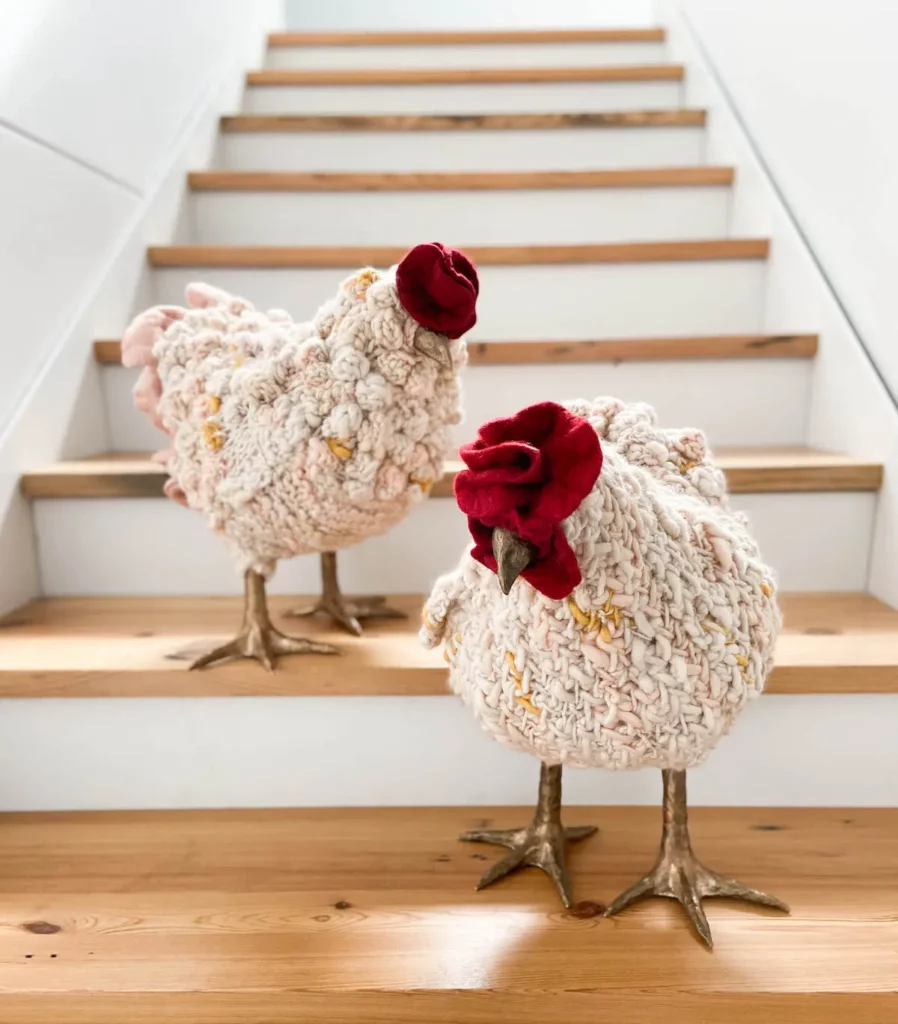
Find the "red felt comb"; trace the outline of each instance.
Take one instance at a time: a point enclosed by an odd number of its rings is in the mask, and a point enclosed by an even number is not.
[[[576,510],[592,489],[602,470],[603,454],[598,434],[588,420],[574,415],[557,403],[545,402],[525,408],[512,417],[494,420],[482,426],[475,441],[461,447],[460,454],[467,467],[456,475],[455,492],[458,505],[467,518],[474,543],[471,556],[496,573],[497,565],[491,544],[495,527],[506,528],[535,547],[534,559],[520,575],[536,589],[552,599],[563,599],[580,583],[581,575],[577,560],[560,524]]]
[[[436,242],[420,244],[411,249],[398,265],[396,275],[397,288],[402,305],[417,322],[452,339],[460,337],[476,324],[476,300],[480,289],[475,267],[463,253]]]

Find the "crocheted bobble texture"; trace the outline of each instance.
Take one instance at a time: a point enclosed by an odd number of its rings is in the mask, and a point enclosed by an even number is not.
[[[779,623],[771,570],[764,565],[743,515],[729,508],[723,474],[710,460],[703,435],[696,430],[662,431],[655,426],[655,413],[647,406],[604,398],[564,403],[570,411],[589,420],[601,438],[605,464],[591,492],[562,526],[582,571],[582,581],[566,599],[550,600],[519,578],[505,598],[494,573],[465,554],[457,570],[439,579],[424,609],[421,639],[427,647],[444,642],[451,688],[463,698],[487,732],[500,741],[536,755],[546,763],[622,770],[653,766],[683,769],[700,763],[730,727],[747,700],[759,694],[770,671]]]
[[[450,354],[452,367],[445,367],[416,347],[426,329],[413,320],[398,301],[394,270],[382,273],[367,268],[347,279],[311,322],[295,323],[284,311],[259,312],[247,301],[201,285],[188,289],[188,299],[204,308],[147,311],[128,330],[134,339],[156,326],[151,353],[143,360],[148,374],[158,374],[158,387],[144,380],[141,390],[146,411],[171,435],[173,449],[166,458],[175,498],[180,490],[189,506],[206,514],[211,527],[232,542],[241,566],[269,576],[277,560],[308,552],[340,549],[387,530],[404,517],[442,474],[444,460],[452,447],[452,426],[461,421],[458,372],[465,361],[464,342],[434,337]],[[159,392],[157,406],[145,398]]]

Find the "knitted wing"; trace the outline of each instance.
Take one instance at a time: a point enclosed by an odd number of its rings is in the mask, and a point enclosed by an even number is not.
[[[690,495],[712,505],[726,504],[726,481],[724,473],[709,460],[710,455],[705,435],[696,428],[662,429],[656,426],[656,411],[644,403],[628,404],[613,398],[602,397],[591,401],[572,401],[564,404],[570,411],[589,420],[601,438],[615,445],[617,453],[633,466],[639,466],[665,486],[679,493]]]

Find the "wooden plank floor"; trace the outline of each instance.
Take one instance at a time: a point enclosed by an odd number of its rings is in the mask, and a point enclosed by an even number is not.
[[[307,602],[307,598],[271,597],[271,611],[277,623],[289,632],[320,637],[339,646],[340,655],[284,658],[273,673],[244,660],[188,673],[190,660],[233,635],[240,623],[241,601],[236,598],[163,597],[119,598],[64,598],[37,601],[0,620],[0,697],[277,696],[446,695],[446,666],[440,651],[426,651],[416,639],[422,596],[393,596],[390,601],[410,615],[405,621],[371,623],[361,640],[336,632],[322,621],[283,618],[288,609]],[[767,686],[770,693],[898,693],[898,613],[866,594],[782,594],[786,626],[778,642],[776,666]]]
[[[577,904],[571,912],[561,909],[546,877],[531,868],[478,895],[471,887],[497,852],[456,842],[459,831],[489,821],[500,827],[523,823],[530,809],[404,808],[0,815],[0,1021],[21,1024],[157,1024],[161,1021],[249,1024],[488,1022],[543,1024],[548,1020],[591,1020],[624,1024],[718,1024],[721,1020],[797,1024],[886,1024],[898,1014],[898,809],[694,809],[694,845],[707,864],[775,893],[792,905],[792,916],[714,899],[706,904],[716,946],[712,954],[697,942],[673,901],[653,899],[612,920],[601,917],[601,907],[648,866],[656,848],[659,822],[656,808],[575,808],[567,819],[600,824],[599,835],[574,849],[571,859]]]

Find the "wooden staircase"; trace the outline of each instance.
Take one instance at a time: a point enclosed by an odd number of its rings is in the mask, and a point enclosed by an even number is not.
[[[94,354],[109,422],[109,450],[28,469],[21,484],[32,505],[45,596],[0,621],[0,764],[8,767],[0,826],[1,1022],[269,1024],[539,1021],[566,1016],[638,1024],[724,1020],[880,1024],[898,1017],[898,759],[890,717],[898,691],[898,614],[865,592],[873,516],[884,468],[874,459],[810,448],[805,435],[819,325],[767,322],[770,241],[731,233],[734,168],[708,164],[705,111],[681,106],[685,67],[665,61],[663,29],[634,30],[273,34],[266,69],[249,73],[243,111],[222,119],[218,166],[191,174],[182,236],[148,250],[149,301],[180,302],[186,281],[203,279],[302,316],[322,302],[351,267],[394,263],[411,244],[431,236],[466,249],[480,266],[483,299],[466,370],[464,442],[484,420],[540,399],[606,394],[655,404],[663,424],[706,428],[739,507],[749,513],[767,559],[779,569],[785,624],[767,692],[694,782],[695,843],[708,862],[786,898],[791,918],[713,904],[714,957],[694,942],[677,910],[658,899],[610,921],[600,911],[650,860],[657,840],[655,807],[573,805],[656,803],[654,773],[570,773],[568,818],[598,822],[603,832],[573,855],[577,906],[562,912],[542,875],[530,871],[475,897],[472,886],[492,852],[456,844],[456,834],[486,820],[515,824],[528,810],[479,805],[529,803],[537,768],[483,738],[447,687],[441,654],[423,650],[415,636],[423,592],[458,559],[468,536],[451,495],[453,465],[426,504],[390,534],[340,555],[344,584],[362,594],[386,589],[411,618],[371,628],[360,641],[336,636],[341,656],[286,659],[272,675],[247,662],[187,672],[191,658],[234,631],[238,582],[225,551],[198,518],[162,499],[163,472],[147,453],[160,439],[133,410],[117,339],[96,340]],[[317,586],[318,564],[308,557],[280,567],[272,612],[281,617]]]

